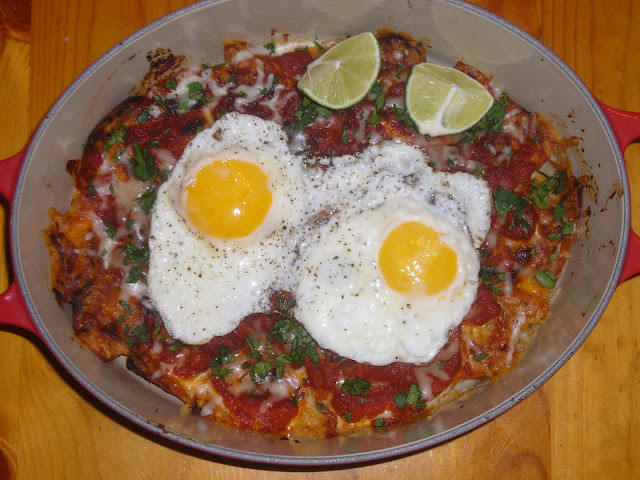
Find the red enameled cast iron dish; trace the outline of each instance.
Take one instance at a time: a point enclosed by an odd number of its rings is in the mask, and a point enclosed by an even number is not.
[[[177,11],[140,30],[111,49],[74,81],[46,115],[25,151],[0,163],[0,192],[10,199],[10,239],[15,281],[0,298],[1,322],[22,326],[38,335],[75,379],[103,403],[135,423],[159,435],[198,450],[245,461],[299,465],[332,465],[386,458],[417,451],[458,436],[497,416],[531,393],[556,372],[581,345],[600,317],[619,282],[640,271],[640,240],[630,229],[630,201],[622,150],[640,134],[640,116],[601,105],[580,80],[555,54],[517,27],[477,7],[455,0],[378,0],[342,2],[337,0],[207,0]],[[41,232],[49,225],[47,210],[52,205],[60,211],[67,210],[73,188],[64,166],[67,159],[78,158],[91,127],[124,98],[147,69],[146,53],[161,46],[196,60],[221,60],[223,38],[264,41],[275,27],[279,32],[320,38],[353,34],[388,27],[429,40],[428,60],[451,65],[460,58],[499,80],[511,97],[527,109],[541,112],[555,122],[561,134],[580,137],[580,148],[569,152],[576,175],[589,175],[594,181],[585,191],[584,205],[593,214],[580,225],[580,234],[559,283],[549,319],[527,349],[516,369],[464,402],[464,408],[448,408],[433,418],[382,433],[372,432],[337,438],[310,438],[298,443],[279,440],[267,434],[230,430],[201,418],[180,412],[180,402],[130,373],[120,359],[106,365],[73,339],[70,309],[60,309],[53,298],[49,280],[49,260]]]

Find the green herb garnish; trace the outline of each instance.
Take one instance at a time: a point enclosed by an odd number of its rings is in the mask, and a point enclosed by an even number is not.
[[[355,395],[366,395],[369,391],[372,383],[367,381],[357,376],[356,379],[348,379],[343,382],[341,389],[342,393],[349,393]]]
[[[538,270],[536,273],[536,278],[543,287],[550,289],[554,288],[556,285],[557,276],[553,272],[548,270],[544,271]]]

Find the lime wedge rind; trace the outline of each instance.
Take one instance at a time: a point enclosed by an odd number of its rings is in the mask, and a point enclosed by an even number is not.
[[[435,64],[423,63],[414,66],[408,80],[405,93],[405,100],[408,113],[422,135],[436,136],[452,134],[464,131],[476,124],[487,112],[491,107],[494,100],[490,93],[478,82],[457,69]]]
[[[379,46],[376,38],[370,31],[347,39],[337,44],[309,65],[305,73],[298,82],[298,88],[309,98],[322,106],[335,110],[349,108],[363,99],[368,93],[377,79],[381,63]]]

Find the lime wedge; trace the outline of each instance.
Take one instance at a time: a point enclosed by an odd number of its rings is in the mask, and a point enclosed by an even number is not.
[[[311,99],[322,106],[332,109],[344,109],[352,106],[364,98],[371,89],[377,78],[381,63],[380,49],[377,39],[370,31],[346,39],[331,48],[308,66],[306,71],[297,84],[298,88]]]
[[[424,135],[437,136],[457,133],[466,130],[474,125],[485,115],[492,105],[494,100],[490,93],[481,84],[457,69],[429,63],[422,63],[414,66],[408,79],[405,94],[405,101],[408,114],[415,123],[420,133]]]

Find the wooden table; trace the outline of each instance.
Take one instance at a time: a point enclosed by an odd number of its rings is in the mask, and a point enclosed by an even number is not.
[[[640,478],[640,325],[636,316],[640,314],[640,277],[621,284],[597,327],[575,356],[543,387],[501,417],[445,445],[393,461],[328,471],[308,470],[296,472],[238,464],[176,447],[137,429],[103,407],[73,382],[38,339],[17,329],[0,326],[0,479],[75,479],[298,478],[350,478],[597,479]],[[183,0],[0,0],[0,159],[22,150],[41,118],[60,93],[91,62],[122,38],[157,18],[190,2]],[[567,62],[601,100],[617,108],[640,111],[640,1],[631,0],[473,0],[477,4],[507,18],[542,41]],[[636,191],[633,223],[640,230],[640,145],[635,144],[626,151],[632,191]],[[2,262],[0,292],[6,288],[6,265]]]

